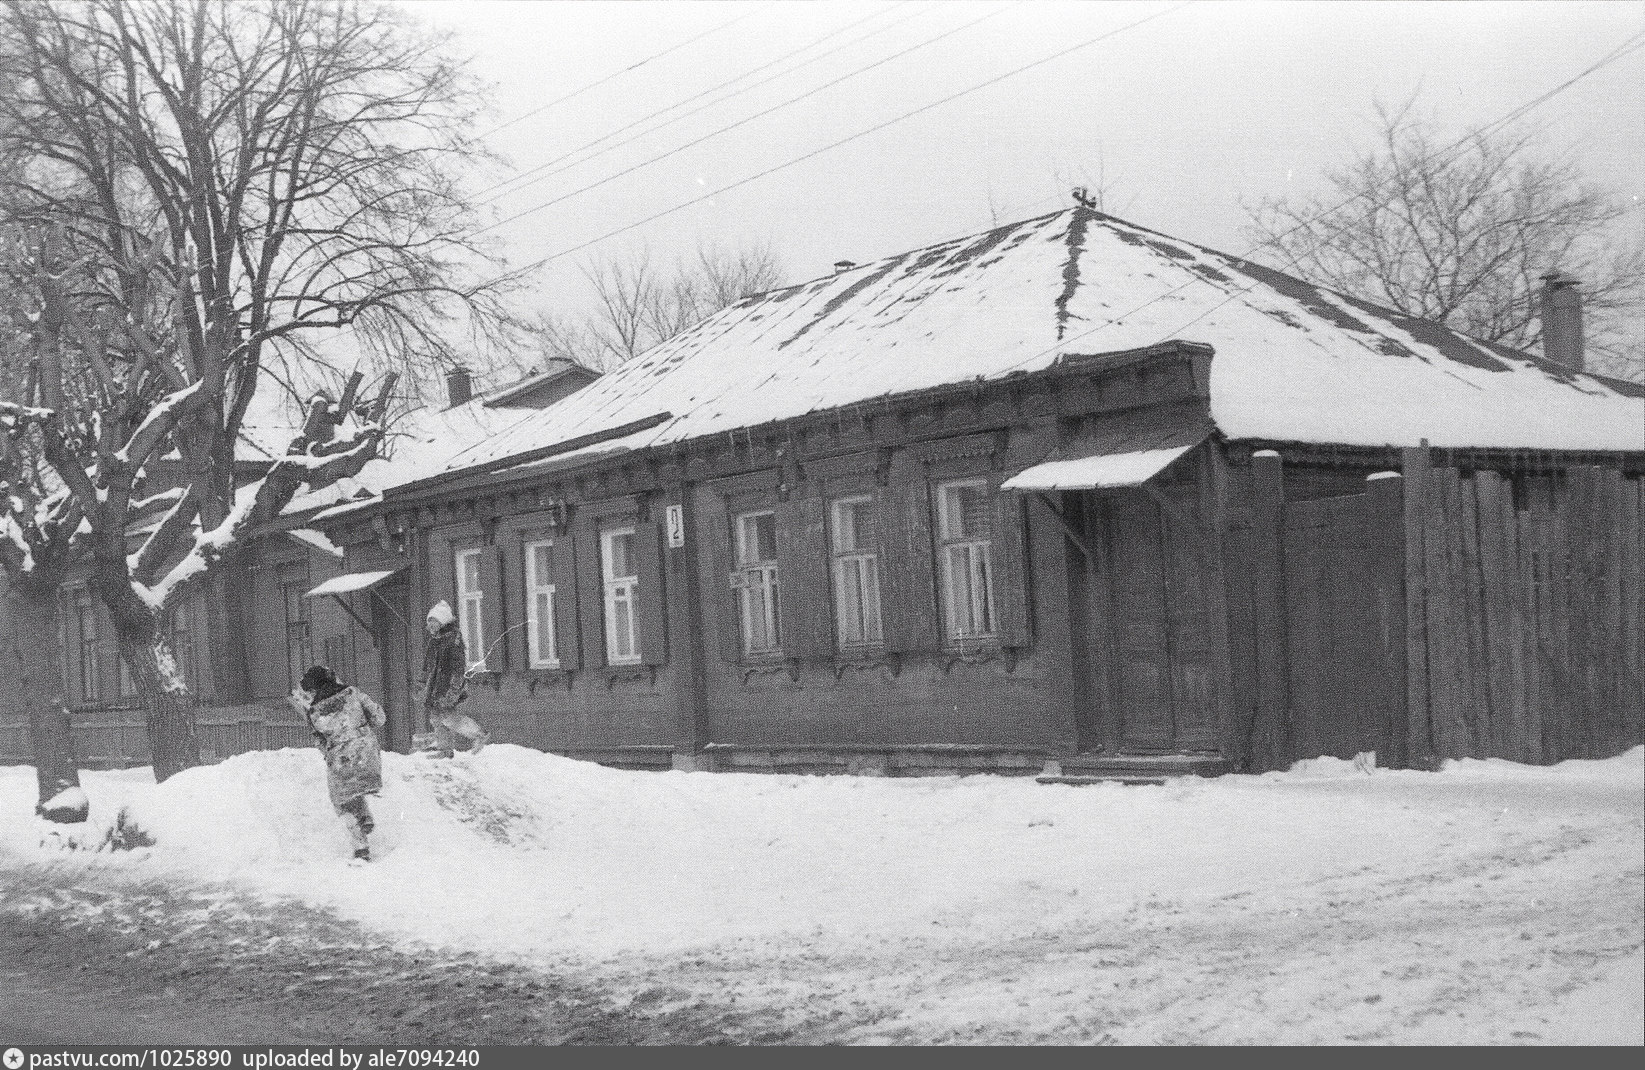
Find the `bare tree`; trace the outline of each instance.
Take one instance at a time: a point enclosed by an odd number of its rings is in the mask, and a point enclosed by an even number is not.
[[[592,311],[580,319],[541,314],[536,327],[540,345],[551,355],[563,355],[606,371],[621,364],[739,300],[777,285],[784,271],[780,260],[768,245],[760,243],[728,250],[710,245],[699,246],[694,256],[667,269],[658,267],[649,251],[642,250],[624,258],[589,263],[582,271],[593,293]]]
[[[1400,110],[1378,109],[1377,143],[1342,167],[1326,172],[1327,192],[1313,197],[1268,200],[1248,209],[1254,233],[1286,260],[1290,269],[1316,282],[1416,317],[1434,320],[1481,339],[1527,350],[1540,345],[1539,278],[1555,270],[1580,278],[1596,357],[1610,351],[1623,358],[1621,364],[1592,361],[1609,372],[1636,377],[1645,372],[1645,353],[1627,354],[1616,341],[1645,308],[1645,252],[1636,223],[1630,237],[1626,206],[1583,179],[1574,162],[1546,154],[1534,129],[1478,130],[1459,145],[1444,145],[1430,122],[1414,117],[1410,103]]]
[[[2,339],[24,372],[19,392],[0,402],[8,486],[23,486],[26,464],[42,461],[50,473],[37,498],[9,494],[0,509],[19,546],[37,548],[74,531],[90,556],[92,585],[111,615],[119,648],[147,712],[157,779],[198,763],[193,697],[170,655],[163,619],[187,589],[234,565],[238,542],[253,524],[277,515],[301,486],[321,486],[364,465],[382,438],[383,405],[359,402],[357,375],[336,400],[318,399],[292,449],[251,486],[235,486],[235,443],[266,368],[316,359],[314,339],[346,328],[373,353],[426,366],[451,360],[447,327],[493,332],[507,324],[500,279],[474,237],[478,226],[455,177],[482,150],[470,139],[478,98],[444,50],[391,9],[350,2],[227,3],[222,0],[44,2],[19,0],[0,8],[0,157],[18,164],[0,179],[10,238],[6,268],[19,327]],[[216,584],[212,634],[238,637],[236,584]],[[9,574],[20,577],[39,553],[6,554]]]

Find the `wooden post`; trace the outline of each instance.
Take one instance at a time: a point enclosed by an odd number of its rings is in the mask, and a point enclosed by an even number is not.
[[[1421,447],[1402,449],[1402,461],[1404,498],[1405,552],[1407,718],[1403,750],[1408,766],[1422,768],[1432,764],[1434,751],[1429,708],[1428,652],[1425,559],[1426,555],[1427,479],[1431,466],[1427,441],[1423,439]]]
[[[1383,742],[1385,750],[1379,764],[1396,767],[1409,766],[1407,750],[1408,700],[1408,665],[1406,584],[1405,479],[1399,473],[1383,472],[1367,477],[1369,516],[1374,529],[1373,542],[1378,551],[1373,565],[1379,615],[1381,619],[1385,678]]]
[[[700,544],[705,535],[698,525],[692,484],[682,483],[670,488],[664,499],[681,504],[685,545],[666,549],[669,572],[669,589],[678,600],[674,612],[678,633],[673,637],[674,671],[679,682],[675,689],[678,713],[675,766],[695,769],[710,738],[707,703],[706,660],[706,626],[702,593]]]
[[[1295,756],[1289,754],[1288,645],[1286,612],[1284,530],[1284,479],[1282,458],[1275,451],[1260,451],[1252,455],[1253,563],[1253,622],[1257,669],[1257,704],[1249,750],[1252,773],[1282,768]]]

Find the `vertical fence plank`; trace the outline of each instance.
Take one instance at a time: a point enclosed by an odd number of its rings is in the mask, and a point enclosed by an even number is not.
[[[1483,576],[1479,547],[1479,509],[1476,478],[1458,479],[1457,509],[1459,564],[1455,592],[1459,607],[1459,621],[1465,645],[1466,671],[1463,689],[1468,752],[1471,757],[1480,758],[1491,756],[1491,725],[1489,653],[1486,644],[1486,617]]]
[[[1541,616],[1541,581],[1537,567],[1539,542],[1531,510],[1514,513],[1515,533],[1517,544],[1517,572],[1516,601],[1521,622],[1516,656],[1523,669],[1525,681],[1524,709],[1525,723],[1523,743],[1528,761],[1538,763],[1543,762],[1543,709],[1539,639]]]
[[[1382,730],[1384,763],[1402,768],[1410,762],[1406,749],[1408,687],[1406,590],[1406,540],[1404,524],[1404,477],[1390,472],[1368,476],[1368,519],[1374,546],[1373,572],[1383,648],[1385,689],[1381,699],[1384,721]]]
[[[1257,706],[1253,721],[1250,751],[1252,772],[1281,768],[1288,752],[1286,730],[1289,719],[1284,544],[1284,477],[1281,456],[1271,451],[1260,451],[1252,457],[1252,525],[1253,625],[1257,673]]]
[[[1404,504],[1404,542],[1405,552],[1407,721],[1403,728],[1402,749],[1408,765],[1425,765],[1435,752],[1431,726],[1426,613],[1426,557],[1425,546],[1428,491],[1429,452],[1425,441],[1421,447],[1402,449]]]
[[[1622,481],[1618,519],[1621,531],[1619,588],[1622,624],[1619,634],[1621,661],[1619,685],[1622,708],[1623,745],[1628,747],[1645,742],[1645,526],[1645,479],[1636,478]]]
[[[1467,660],[1467,642],[1458,594],[1460,577],[1459,520],[1460,494],[1456,469],[1437,468],[1429,472],[1427,521],[1424,539],[1426,554],[1428,654],[1432,730],[1437,756],[1444,758],[1469,757],[1468,731],[1465,717],[1470,671]]]
[[[1625,534],[1622,524],[1624,484],[1618,469],[1601,469],[1598,474],[1597,503],[1599,514],[1598,534],[1601,545],[1598,597],[1599,603],[1597,639],[1600,659],[1600,708],[1598,750],[1594,757],[1609,757],[1627,749],[1627,726],[1622,644],[1626,629],[1622,580]]]
[[[1523,717],[1515,702],[1523,695],[1523,673],[1513,653],[1518,643],[1511,584],[1514,555],[1511,549],[1512,529],[1511,504],[1503,478],[1496,473],[1481,471],[1474,476],[1478,513],[1478,555],[1483,597],[1482,619],[1486,653],[1487,678],[1486,683],[1490,712],[1486,756],[1523,760],[1522,746]]]

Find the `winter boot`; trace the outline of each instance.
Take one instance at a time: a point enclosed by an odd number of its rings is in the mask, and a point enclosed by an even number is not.
[[[482,730],[473,739],[470,748],[470,753],[477,755],[490,740],[489,733]]]
[[[354,851],[353,857],[355,861],[364,862],[368,862],[372,859],[369,847],[360,847]]]

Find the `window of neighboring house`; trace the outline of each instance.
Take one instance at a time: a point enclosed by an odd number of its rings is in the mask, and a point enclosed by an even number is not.
[[[455,556],[455,572],[457,584],[459,623],[467,654],[470,670],[484,671],[485,661],[482,573],[481,565],[482,551],[478,549],[458,551]]]
[[[941,484],[938,488],[939,577],[942,593],[947,638],[957,640],[988,637],[997,632],[992,553],[992,537],[994,498],[987,479],[973,479]]]
[[[601,535],[606,637],[606,662],[611,665],[634,664],[640,661],[637,628],[635,617],[638,585],[635,549],[635,529],[631,527],[604,530]]]
[[[76,602],[79,644],[78,649],[80,694],[83,702],[95,702],[101,699],[100,675],[99,639],[95,605],[91,600],[82,598]]]
[[[528,661],[531,668],[559,668],[554,622],[555,618],[555,586],[552,580],[551,561],[553,542],[549,540],[529,543],[524,546],[528,653]]]
[[[877,514],[873,497],[866,495],[835,500],[831,507],[831,543],[837,641],[841,649],[876,645],[883,641],[881,618],[876,534]]]
[[[177,673],[192,691],[199,694],[195,674],[191,612],[187,602],[182,602],[172,608],[170,615],[169,632],[169,643]]]
[[[314,661],[307,601],[304,597],[306,582],[289,582],[281,584],[285,618],[285,635],[288,675],[288,688],[297,686],[306,670]]]
[[[780,653],[781,640],[779,611],[777,603],[778,581],[775,516],[771,511],[739,514],[734,521],[738,600],[743,653],[753,655]]]

